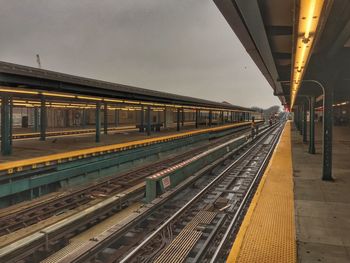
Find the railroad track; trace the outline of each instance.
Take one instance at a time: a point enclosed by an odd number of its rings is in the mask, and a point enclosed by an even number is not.
[[[214,175],[208,172],[186,186],[178,189],[177,193],[172,193],[164,197],[164,201],[158,200],[147,206],[143,215],[134,218],[128,223],[123,223],[124,227],[117,226],[96,237],[96,239],[88,241],[85,245],[64,258],[60,262],[145,262],[171,263],[188,262],[224,262],[235,233],[244,214],[245,209],[257,185],[280,135],[283,125],[279,125],[270,131],[265,131],[257,141],[246,143],[228,155],[231,156],[224,161],[225,166],[216,168]],[[154,206],[152,210],[147,208]]]
[[[213,140],[210,144],[202,146],[179,155],[156,162],[136,170],[119,175],[112,178],[109,178],[93,185],[83,187],[59,196],[48,201],[23,208],[20,211],[10,212],[4,215],[0,215],[0,236],[6,235],[18,230],[40,222],[41,221],[53,216],[78,207],[91,201],[98,198],[103,199],[116,193],[121,192],[143,181],[146,177],[159,171],[167,168],[183,161],[196,154],[205,150],[209,147],[214,147],[227,140],[228,137],[233,135],[229,135],[222,138]],[[242,130],[237,130],[236,134],[242,132]],[[243,129],[244,133],[247,129]]]

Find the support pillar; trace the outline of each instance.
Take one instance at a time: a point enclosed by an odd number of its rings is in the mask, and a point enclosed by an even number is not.
[[[333,180],[332,175],[332,137],[333,139],[332,133],[333,119],[332,121],[333,115],[333,88],[325,88],[324,92],[323,109],[323,171],[322,180],[331,181]]]
[[[311,154],[315,154],[315,125],[314,120],[315,114],[314,110],[315,104],[315,97],[310,97],[309,102],[309,112],[310,112],[309,116],[310,120],[309,125],[309,153]]]
[[[161,111],[158,111],[158,112],[157,116],[158,114],[157,118],[158,122],[157,122],[159,126],[159,132],[161,128]]]
[[[119,113],[118,109],[115,109],[115,127],[118,127],[119,121]]]
[[[107,135],[108,133],[108,106],[106,102],[104,104],[104,121],[103,119],[104,127],[104,134]]]
[[[70,110],[68,109],[66,109],[65,112],[65,127],[69,127],[70,126],[69,123],[70,125],[69,116]]]
[[[140,117],[140,125],[139,132],[144,132],[144,106],[141,106]]]
[[[185,115],[184,108],[182,108],[181,124],[182,128],[184,125],[185,119]]]
[[[11,155],[12,151],[10,136],[10,100],[8,95],[3,95],[2,97],[1,110],[1,151],[3,155]]]
[[[147,106],[147,119],[146,117],[147,125],[147,135],[149,136],[151,133],[151,110],[150,106]]]
[[[100,117],[101,111],[101,102],[97,102],[96,105],[95,121],[96,127],[96,140],[95,138],[96,143],[98,143],[100,142],[101,132],[101,115]]]
[[[195,128],[198,128],[198,123],[199,115],[198,117],[199,113],[198,111],[200,110],[196,109],[195,111]]]
[[[166,128],[167,126],[167,107],[164,107],[164,112],[163,110],[164,114],[164,118],[163,116],[164,119],[164,122],[163,127]]]
[[[209,127],[213,126],[212,125],[212,112],[210,109],[209,114]]]
[[[225,122],[224,119],[224,113],[225,112],[221,111],[221,123],[223,126]]]
[[[298,129],[298,111],[296,107],[294,109],[294,113],[293,111],[294,115],[294,124],[297,129]]]
[[[303,142],[306,143],[307,143],[307,106],[306,102],[303,106]]]
[[[178,107],[177,112],[177,131],[180,131],[180,110]]]
[[[39,111],[38,107],[34,107],[34,131],[37,132],[39,131]]]
[[[45,141],[46,140],[46,136],[47,120],[47,114],[46,101],[44,96],[42,96],[41,99],[41,103],[40,120],[40,139],[41,141]]]
[[[12,140],[13,134],[13,99],[11,96],[10,100],[10,104],[9,108],[10,114],[9,112],[10,116],[10,130],[9,134],[10,142],[11,147],[12,147],[12,143],[13,139]]]
[[[87,112],[86,111],[88,110],[84,109],[83,108],[82,115],[82,128],[85,129],[86,128],[87,118]]]

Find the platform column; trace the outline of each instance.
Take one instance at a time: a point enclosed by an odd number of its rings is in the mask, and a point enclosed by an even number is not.
[[[4,95],[2,96],[1,111],[1,151],[3,155],[9,155],[12,153],[12,149],[10,141],[10,102],[9,97],[8,95]]]
[[[65,112],[65,127],[69,127],[70,126],[69,123],[69,112],[70,114],[69,109],[66,109]]]
[[[198,117],[199,113],[197,108],[195,111],[195,128],[198,128],[198,121],[199,117],[198,119],[199,115]]]
[[[309,102],[309,109],[310,113],[309,118],[310,116],[309,129],[309,153],[311,154],[315,154],[315,127],[314,118],[315,114],[314,110],[315,102],[315,97],[310,97]]]
[[[46,140],[46,136],[47,120],[47,114],[46,101],[44,96],[41,96],[41,103],[40,120],[40,139],[41,141],[45,141]]]
[[[183,128],[185,120],[185,115],[184,108],[182,108],[181,119],[181,125]]]
[[[140,125],[139,132],[144,132],[144,106],[141,106],[140,117]]]
[[[104,121],[103,119],[104,125],[104,134],[107,135],[108,133],[108,106],[106,102],[104,104]]]
[[[180,110],[181,109],[177,108],[177,131],[180,131]]]
[[[166,128],[167,126],[167,108],[165,105],[164,109],[163,113],[164,111],[164,116],[163,117],[164,119],[163,124],[164,122],[163,127]]]
[[[34,107],[34,131],[37,132],[38,132],[39,128],[39,112],[38,107]]]
[[[297,109],[295,107],[293,112],[294,116],[294,124],[297,129],[298,127],[297,128],[298,121],[297,117],[298,117]]]
[[[86,128],[87,116],[87,112],[86,111],[88,110],[84,109],[82,111],[82,128],[86,129],[84,128]]]
[[[210,109],[209,114],[209,127],[213,126],[212,125],[212,112]]]
[[[299,119],[299,125],[298,123],[300,135],[302,135],[303,131],[302,130],[302,121],[303,117],[302,119],[303,113],[302,106],[298,106],[299,111],[298,109],[299,116],[298,121]]]
[[[99,102],[97,102],[96,105],[95,122],[96,126],[95,131],[96,129],[96,134],[95,139],[96,143],[99,143],[100,141],[101,133],[100,135],[101,131],[101,115],[100,117],[101,111],[101,103]]]
[[[118,127],[119,119],[119,113],[118,109],[115,109],[115,127]]]
[[[322,180],[325,180],[329,181],[333,180],[332,175],[332,141],[333,135],[332,137],[333,113],[333,96],[334,96],[332,88],[325,88],[324,92],[323,109],[323,171]]]
[[[147,115],[146,113],[147,119],[146,117],[147,125],[147,135],[149,136],[151,133],[151,110],[150,106],[147,106]]]
[[[10,143],[10,144],[12,148],[12,144],[13,138],[12,140],[13,134],[13,99],[14,98],[10,97],[10,108],[9,106],[10,114],[10,135],[9,133]]]
[[[307,105],[308,104],[304,103],[303,108],[303,142],[306,143],[307,143]]]
[[[223,125],[225,121],[224,120],[224,111],[221,111],[221,124]]]
[[[160,132],[161,126],[161,111],[158,111],[158,115],[157,113],[158,116],[157,116],[159,129]]]

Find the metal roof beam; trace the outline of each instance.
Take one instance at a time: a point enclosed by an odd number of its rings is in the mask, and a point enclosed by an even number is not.
[[[267,34],[271,36],[291,35],[293,34],[293,27],[291,26],[267,26],[266,29]]]

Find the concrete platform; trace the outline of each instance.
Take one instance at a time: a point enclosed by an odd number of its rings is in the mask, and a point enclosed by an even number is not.
[[[170,135],[178,133],[175,127],[169,127],[171,128],[164,129],[160,132],[152,132],[149,137],[145,132],[141,133],[136,129],[122,129],[111,132],[107,135],[101,134],[101,143],[95,143],[95,133],[74,135],[67,135],[52,137],[53,138],[48,137],[45,141],[41,141],[37,138],[21,140],[13,140],[13,148],[12,155],[8,156],[1,156],[0,163],[2,163],[43,156],[88,148],[135,141],[150,138],[154,138],[166,135]],[[190,131],[195,129],[193,122],[191,122],[182,127],[181,126],[181,131]],[[207,127],[199,127],[203,129]]]
[[[298,262],[350,262],[350,127],[334,126],[333,153],[333,170],[334,182],[326,182],[321,180],[322,172],[322,131],[321,123],[316,124],[316,155],[307,154],[308,145],[302,143],[302,138],[293,126],[292,133],[292,144],[295,193],[296,222],[298,253]]]
[[[334,126],[333,155],[333,172],[334,182],[322,181],[322,123],[317,123],[316,128],[316,155],[308,154],[308,144],[302,142],[302,137],[295,127],[291,125],[290,139],[286,140],[288,136],[285,131],[274,155],[267,169],[241,227],[227,262],[312,262],[342,263],[350,262],[350,134],[350,127]],[[283,186],[283,180],[276,180],[285,177],[293,178],[294,186],[294,194],[288,198],[294,202],[294,208],[286,203],[283,209],[281,205],[286,196],[293,190],[293,183]],[[292,215],[295,209],[295,220],[284,221],[281,228],[281,221],[285,220],[287,215]],[[290,228],[295,232],[295,240],[290,240]],[[291,253],[293,244],[296,248],[296,254]]]

